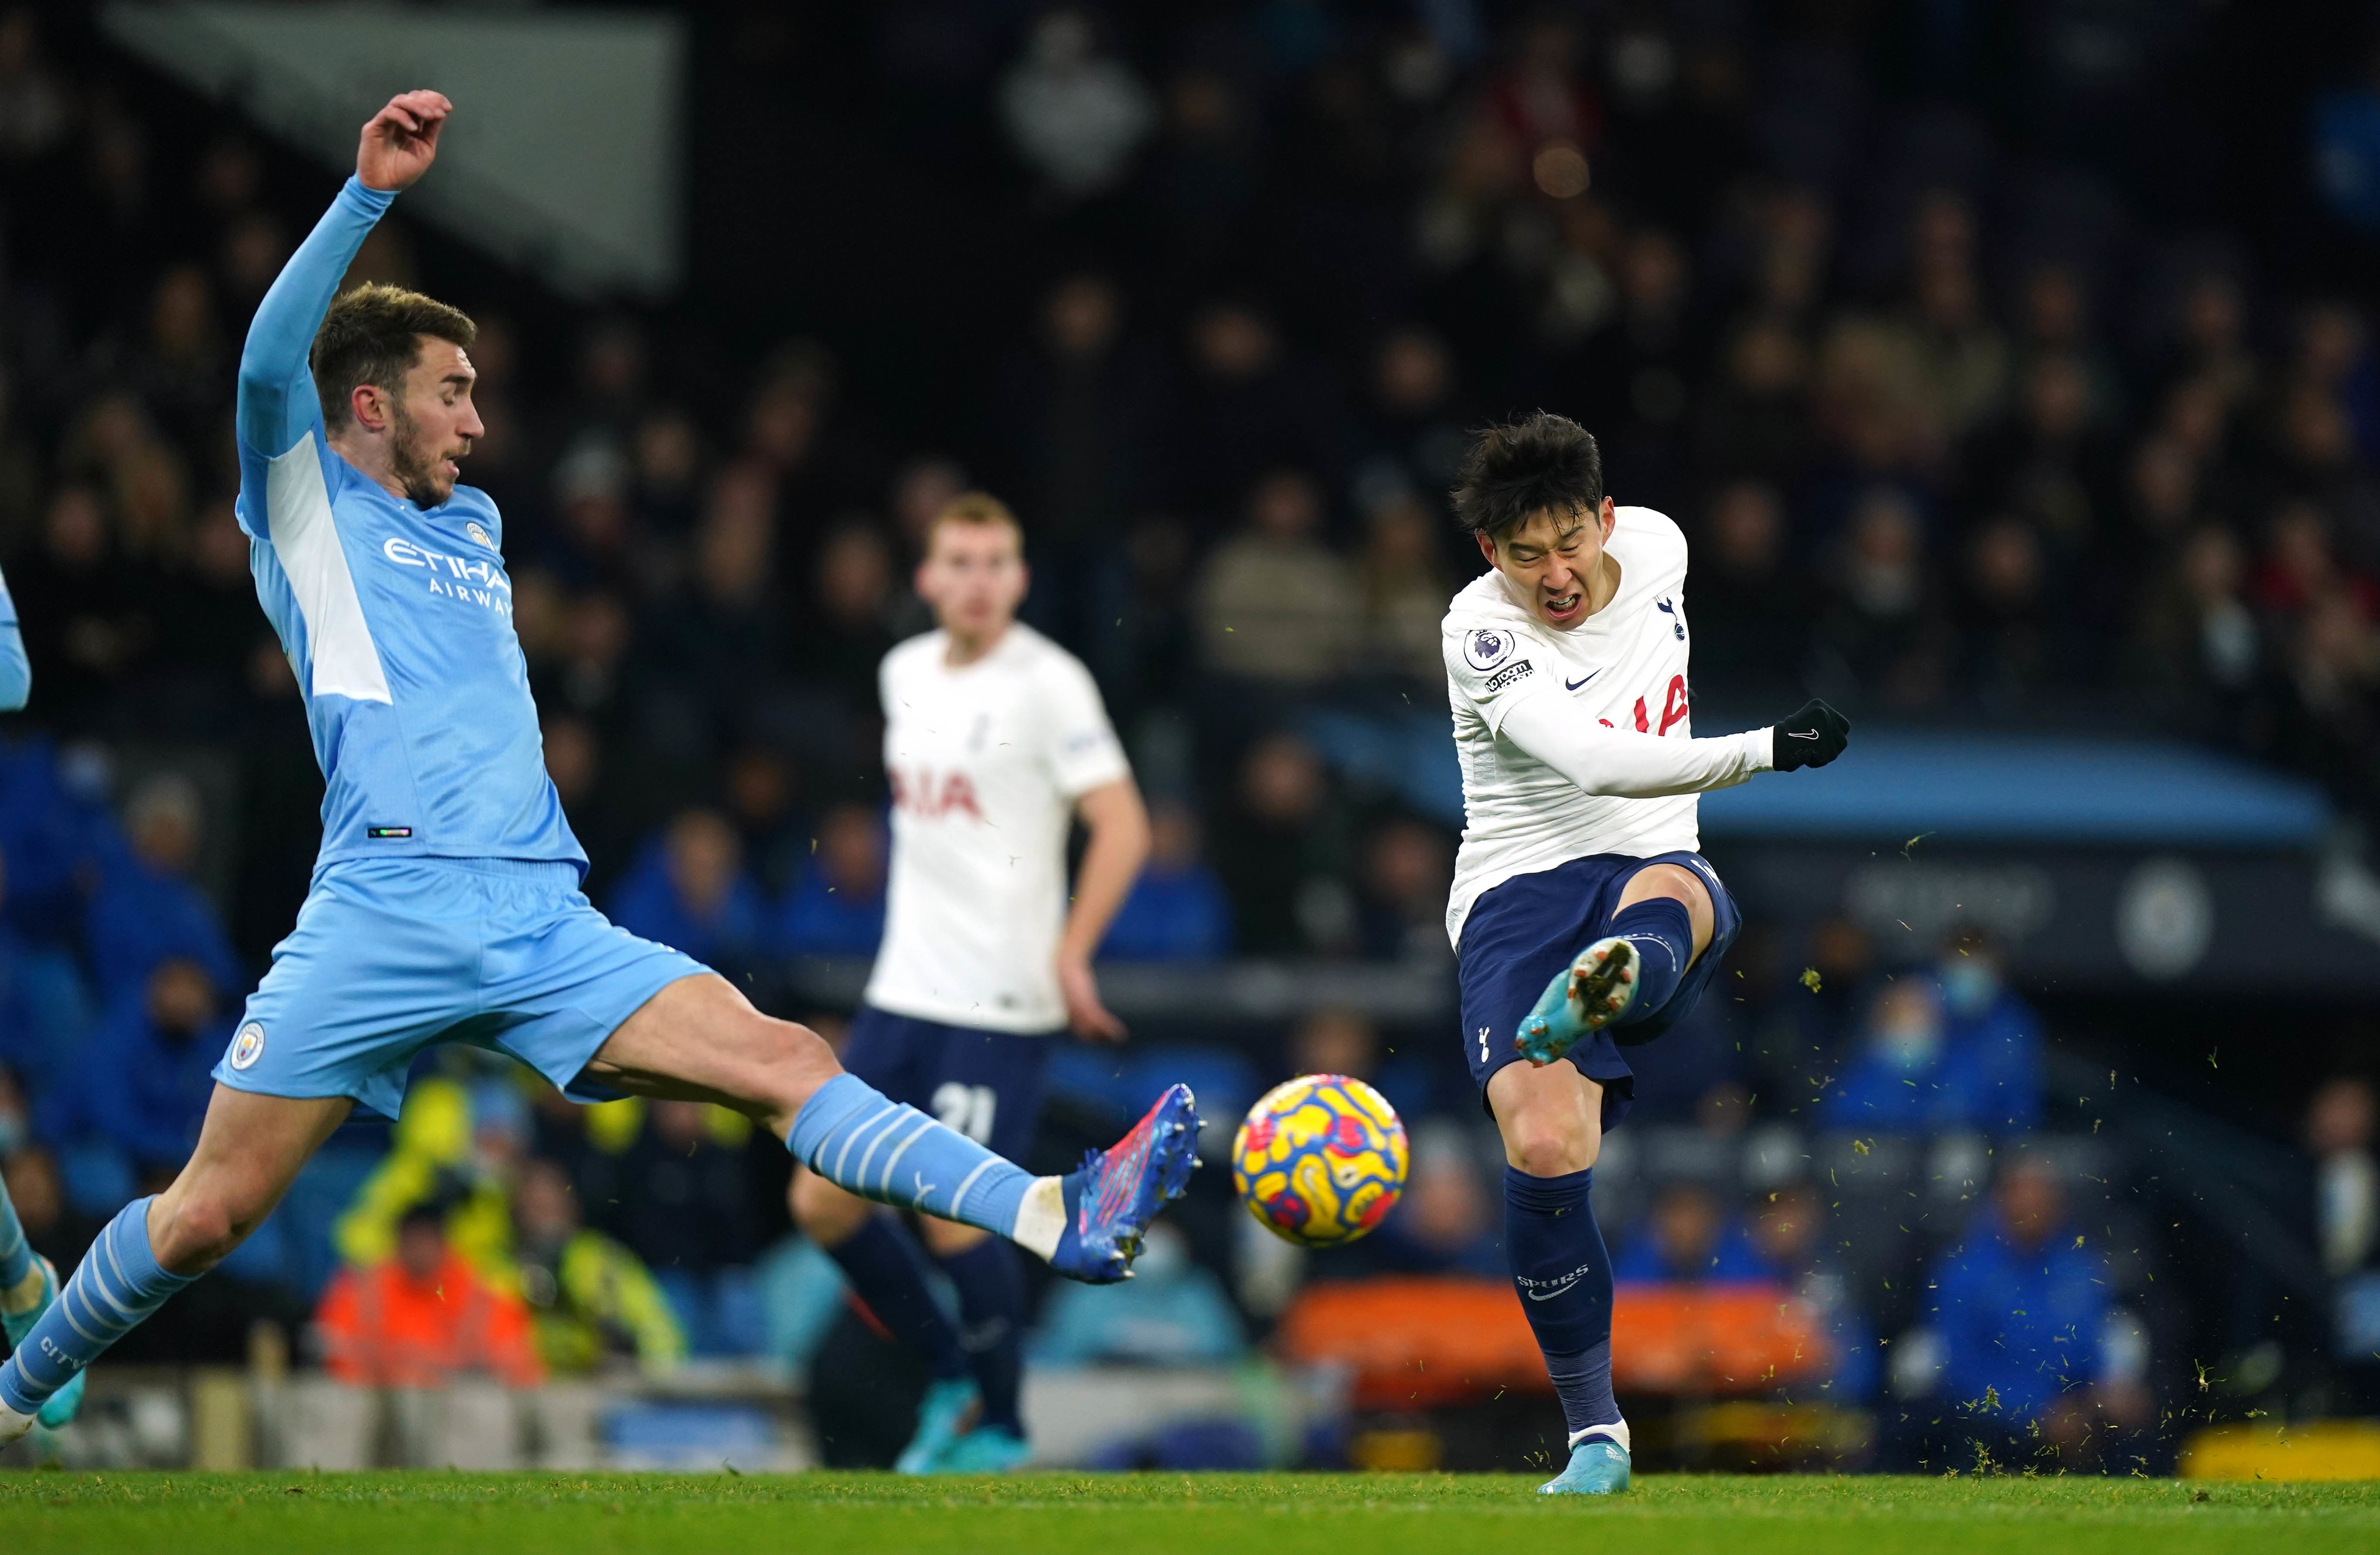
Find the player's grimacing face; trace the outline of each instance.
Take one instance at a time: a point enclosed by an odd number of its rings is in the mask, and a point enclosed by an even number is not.
[[[392,463],[408,495],[419,506],[433,507],[448,500],[460,475],[459,462],[486,430],[471,400],[476,372],[464,348],[449,341],[423,336],[420,353],[392,408]]]
[[[1557,629],[1567,630],[1586,618],[1592,600],[1593,581],[1603,561],[1605,545],[1616,523],[1614,504],[1607,496],[1596,510],[1583,511],[1542,510],[1496,540],[1479,536],[1482,552],[1539,619]]]
[[[944,629],[968,637],[982,637],[1003,629],[1013,618],[1026,591],[1028,577],[1016,532],[1004,524],[945,522],[935,528],[927,555],[919,565],[917,587]]]

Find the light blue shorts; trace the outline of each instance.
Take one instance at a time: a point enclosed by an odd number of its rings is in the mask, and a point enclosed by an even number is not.
[[[393,1119],[404,1099],[408,1067],[425,1047],[456,1041],[507,1053],[534,1068],[577,1101],[602,1100],[613,1093],[575,1083],[611,1033],[668,983],[710,970],[681,952],[638,938],[609,922],[578,889],[577,869],[566,862],[415,858],[338,862],[319,872],[291,934],[274,948],[273,966],[251,997],[213,1078],[231,1088],[286,1098],[348,1097]]]

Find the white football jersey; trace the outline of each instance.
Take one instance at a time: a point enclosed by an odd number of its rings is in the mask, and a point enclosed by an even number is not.
[[[1075,800],[1130,771],[1092,676],[1075,656],[1019,622],[981,659],[954,668],[946,662],[948,637],[939,629],[910,639],[888,652],[880,669],[886,765],[893,801],[886,929],[865,1000],[885,1011],[955,1025],[1026,1033],[1055,1031],[1067,1022],[1053,963],[1067,908],[1066,844]]]
[[[1441,626],[1441,642],[1463,788],[1466,820],[1447,915],[1448,934],[1457,942],[1474,901],[1508,879],[1595,855],[1646,856],[1698,848],[1698,793],[1642,798],[1590,794],[1500,734],[1505,712],[1522,696],[1566,697],[1578,715],[1613,728],[1682,738],[1692,738],[1688,665],[1691,644],[1683,601],[1688,546],[1672,520],[1646,507],[1620,506],[1607,552],[1620,565],[1619,589],[1605,607],[1565,632],[1546,625],[1512,595],[1500,572],[1490,569],[1455,595]]]

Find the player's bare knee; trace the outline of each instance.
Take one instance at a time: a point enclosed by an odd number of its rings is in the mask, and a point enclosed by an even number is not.
[[[224,1196],[201,1190],[178,1197],[163,1205],[163,1215],[152,1214],[150,1223],[152,1254],[164,1267],[180,1275],[202,1272],[229,1257],[253,1228],[253,1219],[239,1215]]]
[[[1573,1119],[1523,1113],[1503,1129],[1508,1163],[1527,1175],[1545,1177],[1567,1175],[1592,1168],[1599,1153],[1598,1131],[1582,1126]]]
[[[820,1087],[840,1071],[832,1050],[815,1031],[798,1024],[747,1011],[745,1029],[738,1033],[735,1050],[745,1057],[737,1088],[742,1110],[781,1133]]]

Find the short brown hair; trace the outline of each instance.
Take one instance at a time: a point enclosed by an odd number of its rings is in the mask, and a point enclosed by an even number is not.
[[[930,552],[938,533],[946,525],[1000,526],[1008,528],[1016,536],[1021,553],[1023,545],[1022,525],[1008,506],[994,495],[979,491],[971,491],[953,498],[935,517],[929,527],[925,539],[926,551]]]
[[[406,288],[369,282],[334,299],[312,344],[310,360],[327,429],[337,431],[350,421],[353,389],[370,383],[394,395],[420,356],[420,337],[435,337],[467,348],[476,341],[477,324],[461,310]]]

